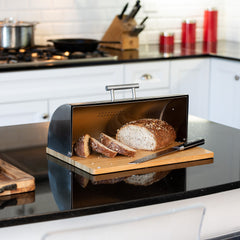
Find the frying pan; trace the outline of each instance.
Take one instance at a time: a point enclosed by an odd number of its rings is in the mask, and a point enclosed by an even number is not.
[[[48,40],[49,42],[53,42],[54,46],[57,50],[63,51],[76,52],[74,51],[87,52],[92,52],[96,50],[98,46],[99,43],[106,43],[115,44],[119,44],[122,42],[116,41],[100,41],[92,39],[85,39],[79,38],[81,39],[64,39]]]

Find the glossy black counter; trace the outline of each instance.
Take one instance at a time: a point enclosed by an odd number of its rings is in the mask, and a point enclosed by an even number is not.
[[[240,136],[239,130],[194,117],[189,118],[188,135],[189,139],[200,137],[205,138],[206,142],[203,147],[214,152],[215,155],[213,163],[197,166],[173,170],[169,172],[162,172],[158,168],[150,169],[144,169],[137,172],[129,172],[110,175],[101,175],[97,178],[75,168],[45,154],[46,142],[42,141],[47,135],[48,123],[7,127],[0,128],[0,132],[2,137],[6,143],[24,141],[28,141],[32,144],[23,145],[13,149],[13,145],[6,144],[6,150],[0,151],[0,157],[36,177],[36,190],[32,192],[4,197],[0,197],[0,227],[50,220],[66,218],[135,207],[167,202],[177,200],[196,197],[228,190],[235,189],[240,187],[240,150],[239,146]],[[127,177],[144,176],[149,176],[153,171],[158,173],[156,180],[150,177],[153,181],[147,184],[141,185],[129,182]],[[39,136],[41,139],[36,138],[36,142],[31,134]],[[15,133],[16,139],[12,139],[13,133]],[[31,128],[31,132],[26,130]]]
[[[57,68],[72,67],[76,67],[93,66],[102,65],[117,64],[133,62],[150,61],[168,60],[175,59],[196,58],[203,57],[214,57],[227,59],[232,60],[240,60],[240,43],[236,42],[231,42],[222,40],[213,45],[207,45],[199,41],[194,48],[184,47],[186,48],[181,47],[181,44],[175,44],[173,53],[161,53],[158,44],[144,45],[140,45],[139,50],[127,50],[123,51],[106,48],[101,49],[105,51],[114,57],[111,59],[107,59],[99,61],[96,61],[89,59],[87,61],[83,61],[83,59],[78,59],[58,61],[53,60],[45,62],[32,62],[9,64],[0,64],[0,72],[13,71],[23,71],[27,70],[48,69]]]

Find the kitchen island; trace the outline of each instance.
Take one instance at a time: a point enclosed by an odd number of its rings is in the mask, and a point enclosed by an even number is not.
[[[65,224],[66,228],[71,228],[71,220],[76,223],[75,217],[81,222],[86,218],[101,214],[109,214],[112,218],[116,213],[121,215],[121,211],[129,211],[134,215],[138,209],[143,209],[147,206],[155,212],[159,207],[162,211],[169,209],[200,203],[207,208],[201,233],[202,238],[210,238],[222,235],[237,236],[240,226],[236,218],[239,214],[239,199],[234,200],[227,194],[239,194],[240,180],[240,151],[239,147],[240,135],[239,130],[222,125],[199,118],[190,115],[188,129],[188,139],[202,137],[207,141],[203,147],[214,152],[214,161],[203,165],[171,170],[158,179],[147,186],[130,184],[124,181],[126,176],[121,174],[114,175],[106,181],[98,179],[68,165],[46,154],[45,150],[47,142],[48,123],[33,124],[4,127],[0,128],[1,140],[1,149],[0,158],[11,163],[34,176],[36,181],[36,191],[28,193],[13,195],[8,198],[1,198],[0,223],[0,233],[4,235],[11,232],[11,226],[15,226],[19,229],[26,226],[30,223],[36,223],[49,221],[54,223],[58,220],[68,221],[70,225]],[[44,227],[39,233],[43,235],[53,229]],[[147,175],[144,169],[136,174],[138,175]],[[137,175],[130,171],[127,176]],[[208,214],[214,209],[216,215]],[[157,169],[150,169],[150,172],[157,172]],[[231,219],[225,219],[231,212]],[[213,205],[208,205],[208,197]],[[231,202],[226,202],[229,198]]]

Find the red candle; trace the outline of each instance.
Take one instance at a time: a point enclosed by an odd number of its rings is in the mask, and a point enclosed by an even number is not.
[[[172,53],[174,50],[174,33],[165,32],[161,32],[163,33],[160,33],[159,40],[159,49],[161,53]]]
[[[181,38],[182,46],[190,46],[195,45],[196,39],[196,21],[194,20],[184,20],[182,23],[182,31]]]
[[[218,11],[214,8],[208,8],[208,9],[204,11],[204,16],[203,33],[203,41],[206,42],[216,42],[217,40],[217,25]]]

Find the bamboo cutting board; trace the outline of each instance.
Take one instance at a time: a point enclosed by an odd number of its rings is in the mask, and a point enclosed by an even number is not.
[[[0,159],[0,190],[3,189],[4,191],[2,192],[0,191],[0,196],[4,196],[7,195],[20,193],[27,192],[35,190],[35,178],[32,176],[19,169],[12,165]]]
[[[103,174],[123,171],[160,166],[176,165],[176,168],[179,168],[179,164],[183,164],[182,168],[183,167],[187,167],[186,163],[189,163],[189,166],[198,165],[197,163],[199,160],[199,165],[203,164],[201,160],[212,159],[206,163],[212,163],[213,161],[214,153],[208,150],[199,147],[195,147],[190,149],[174,153],[160,157],[144,163],[136,164],[128,164],[132,161],[141,158],[150,154],[154,153],[154,151],[146,151],[138,150],[134,157],[129,157],[117,155],[115,158],[108,158],[96,153],[92,153],[89,157],[85,158],[81,158],[77,156],[68,157],[55,151],[51,149],[47,148],[47,153],[72,165],[93,175]],[[195,162],[195,164],[191,163]]]

